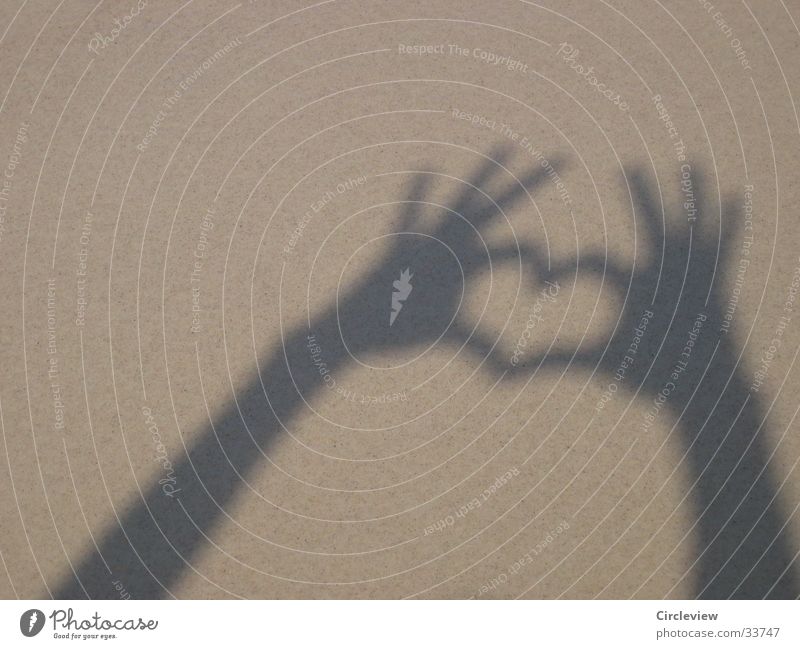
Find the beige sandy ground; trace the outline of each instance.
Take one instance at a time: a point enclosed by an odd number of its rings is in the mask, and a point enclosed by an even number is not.
[[[798,2],[505,2],[174,2],[36,3],[1,0],[0,17],[1,323],[0,595],[4,597],[514,598],[796,597],[800,592],[792,561],[800,549],[798,401],[798,182]],[[408,267],[412,288],[389,328],[392,295]]]

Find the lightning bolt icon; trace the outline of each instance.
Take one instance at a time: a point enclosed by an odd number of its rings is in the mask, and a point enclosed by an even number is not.
[[[31,613],[31,614],[29,622],[29,631],[31,631],[37,621],[38,617],[37,613],[35,611]]]
[[[408,268],[401,272],[399,280],[393,282],[394,291],[392,295],[392,301],[389,325],[392,326],[397,316],[402,308],[402,303],[407,299],[413,288],[410,282],[413,275]]]

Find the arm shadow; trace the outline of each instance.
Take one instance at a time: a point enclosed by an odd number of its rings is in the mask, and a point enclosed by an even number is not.
[[[578,260],[557,262],[548,272],[542,253],[530,246],[494,251],[484,247],[480,229],[527,199],[548,177],[538,166],[494,197],[483,190],[491,179],[503,174],[509,149],[500,149],[485,158],[455,198],[444,207],[445,216],[432,232],[419,236],[422,207],[430,207],[428,187],[435,173],[412,173],[399,234],[381,262],[351,287],[347,295],[315,317],[310,327],[291,332],[281,348],[269,350],[246,388],[211,421],[174,468],[179,492],[169,497],[158,484],[152,485],[82,558],[71,577],[55,589],[54,598],[118,598],[112,580],[119,579],[133,598],[152,599],[167,597],[209,539],[245,479],[260,466],[283,430],[325,386],[312,354],[318,345],[331,373],[349,361],[351,353],[379,353],[442,340],[463,346],[488,370],[513,378],[534,368],[573,365],[612,375],[625,355],[633,332],[645,312],[653,313],[636,362],[625,380],[627,387],[640,387],[644,412],[659,397],[679,361],[688,361],[658,416],[670,415],[689,466],[696,558],[690,577],[697,598],[796,598],[800,594],[785,504],[769,464],[775,450],[767,440],[762,393],[751,390],[752,381],[734,341],[736,322],[728,326],[729,295],[721,279],[736,270],[742,233],[735,226],[741,219],[731,202],[716,211],[701,201],[705,191],[701,173],[692,177],[699,206],[696,221],[687,222],[685,214],[664,215],[660,200],[641,173],[629,170],[624,187],[631,195],[634,223],[647,248],[649,261],[625,268],[603,254],[588,253],[580,260],[584,272],[603,273],[626,298],[615,331],[596,348],[555,351],[512,368],[501,359],[491,338],[457,321],[461,294],[469,278],[489,262],[519,259],[529,264],[535,275],[555,277],[574,272]],[[413,271],[415,307],[390,320],[391,288],[405,268]],[[689,356],[684,355],[689,333],[700,322]]]

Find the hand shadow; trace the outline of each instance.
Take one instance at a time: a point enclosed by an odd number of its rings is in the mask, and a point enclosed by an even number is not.
[[[613,334],[595,347],[581,350],[562,349],[528,360],[526,366],[560,367],[573,364],[588,371],[600,370],[609,381],[618,369],[645,314],[652,314],[633,364],[625,374],[623,387],[640,393],[642,419],[632,435],[653,435],[655,421],[675,426],[692,482],[688,487],[696,517],[691,527],[697,552],[688,576],[698,598],[724,599],[798,598],[800,591],[793,546],[789,533],[789,518],[769,463],[774,453],[765,429],[765,410],[759,390],[753,390],[753,371],[740,357],[741,351],[735,341],[737,320],[731,291],[722,279],[739,270],[743,236],[740,212],[731,200],[721,206],[721,229],[711,204],[705,201],[704,175],[692,171],[696,215],[678,205],[672,216],[662,213],[660,195],[652,190],[639,172],[627,173],[625,187],[630,191],[645,250],[629,269],[600,252],[580,256],[580,267],[609,281],[623,299],[623,310]],[[554,276],[576,273],[577,260],[553,269]]]
[[[118,598],[112,580],[120,580],[133,599],[165,598],[185,572],[195,570],[191,563],[220,521],[228,515],[224,511],[250,474],[259,468],[272,443],[309,400],[324,389],[324,382],[311,356],[317,345],[323,352],[328,371],[334,373],[353,356],[396,352],[442,341],[471,346],[469,333],[454,320],[469,279],[491,263],[520,259],[521,252],[516,246],[493,251],[484,247],[480,233],[491,222],[525,198],[548,176],[540,166],[513,180],[501,194],[491,197],[481,189],[491,180],[509,173],[502,164],[511,151],[505,148],[486,158],[448,206],[439,206],[442,216],[433,230],[424,233],[419,208],[433,205],[426,201],[432,173],[416,172],[403,206],[402,225],[381,262],[353,283],[346,294],[314,318],[310,327],[291,331],[280,347],[270,350],[260,362],[260,371],[189,448],[188,454],[174,464],[175,486],[181,490],[170,497],[155,483],[103,536],[74,569],[74,575],[56,588],[55,599]],[[391,287],[406,268],[414,270],[414,309],[408,308],[390,324]],[[478,345],[475,350],[481,356],[485,350]]]

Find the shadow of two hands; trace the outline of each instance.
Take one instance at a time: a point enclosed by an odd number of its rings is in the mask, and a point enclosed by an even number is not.
[[[736,234],[737,211],[729,202],[716,211],[701,199],[705,193],[699,173],[693,179],[698,214],[694,228],[680,211],[665,219],[661,199],[637,172],[626,173],[624,186],[630,195],[637,245],[630,268],[597,250],[551,264],[546,247],[515,241],[499,247],[488,245],[482,235],[492,223],[510,213],[548,178],[547,169],[535,168],[492,196],[485,189],[506,174],[507,149],[485,158],[452,201],[440,205],[428,199],[434,172],[411,172],[410,189],[401,204],[401,224],[380,261],[361,275],[344,295],[315,315],[309,326],[291,332],[259,361],[259,371],[209,424],[173,469],[181,492],[170,499],[154,484],[106,534],[55,593],[56,598],[116,598],[109,574],[118,576],[135,599],[165,597],[191,565],[246,479],[264,461],[271,444],[325,385],[309,354],[309,334],[324,353],[329,372],[366,355],[402,353],[443,343],[468,350],[477,366],[509,379],[536,376],[530,368],[575,368],[610,377],[626,353],[644,310],[655,313],[625,381],[630,391],[650,400],[659,393],[685,346],[687,328],[703,312],[706,325],[692,352],[691,366],[667,403],[693,481],[687,487],[694,505],[695,563],[682,579],[691,579],[698,597],[797,597],[799,589],[783,506],[769,464],[771,452],[762,434],[763,414],[739,363],[739,352],[728,335],[718,333],[727,302],[720,279],[728,264]],[[620,296],[622,306],[614,328],[589,348],[551,349],[512,365],[510,349],[489,333],[466,322],[460,306],[477,274],[508,264],[530,272],[532,294],[548,281],[576,284],[586,273],[610,283]],[[410,287],[402,290],[403,300],[391,295],[406,268]],[[421,218],[432,208],[441,214],[433,219]]]

